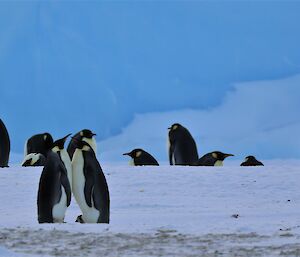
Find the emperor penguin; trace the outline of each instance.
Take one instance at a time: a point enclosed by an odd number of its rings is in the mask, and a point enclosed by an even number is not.
[[[223,163],[224,159],[230,156],[234,156],[233,154],[229,154],[223,153],[219,151],[213,151],[215,152],[208,153],[203,156],[196,162],[196,166],[223,166]]]
[[[0,120],[0,168],[7,167],[8,167],[9,158],[10,150],[10,140],[8,132],[5,125],[1,119]]]
[[[240,166],[264,166],[264,164],[256,159],[254,156],[248,156],[244,159],[246,160],[242,163],[241,164]]]
[[[50,150],[47,154],[47,159],[40,178],[39,184],[37,201],[38,211],[38,223],[63,223],[64,221],[65,213],[67,208],[70,204],[71,200],[71,189],[69,181],[67,175],[67,171],[58,154]]]
[[[133,161],[133,165],[136,166],[151,165],[155,166],[159,166],[159,165],[156,159],[150,154],[142,149],[135,149],[130,152],[122,154],[125,155],[127,155],[131,157]]]
[[[53,139],[50,133],[44,132],[46,133],[38,134],[34,135],[27,140],[25,144],[24,151],[24,156],[26,156],[31,153],[40,153],[44,155],[46,158],[46,156],[48,152],[51,148],[53,143]]]
[[[83,141],[74,140],[76,149],[72,158],[73,184],[73,194],[82,212],[82,215],[78,216],[77,221],[84,223],[109,223],[110,213],[110,202],[109,191],[106,179],[92,147],[87,142]]]
[[[198,160],[198,156],[197,147],[195,141],[189,131],[179,123],[174,123],[169,129],[169,134],[168,132],[169,142],[169,159],[170,165],[194,165],[194,163]]]
[[[94,137],[96,134],[91,131],[92,130],[86,129],[84,129],[74,135],[71,140],[67,148],[67,151],[72,161],[72,158],[76,148],[76,144],[75,140],[84,141],[88,143],[93,149],[96,155],[97,153],[97,148],[96,141]]]
[[[39,153],[31,153],[27,155],[26,155],[21,165],[24,167],[33,166],[44,166],[46,162],[46,160],[45,156]]]
[[[72,190],[72,167],[71,160],[64,146],[67,139],[71,134],[69,134],[64,137],[60,139],[55,141],[52,146],[52,151],[58,154],[66,169],[71,188]]]

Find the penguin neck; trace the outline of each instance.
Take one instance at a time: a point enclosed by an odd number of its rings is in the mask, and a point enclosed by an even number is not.
[[[89,138],[83,137],[85,138],[81,138],[83,139],[81,140],[86,142],[91,146],[95,153],[96,156],[97,154],[97,146],[96,141],[94,137],[93,138]]]
[[[219,160],[217,160],[214,165],[215,166],[223,166],[223,161]]]

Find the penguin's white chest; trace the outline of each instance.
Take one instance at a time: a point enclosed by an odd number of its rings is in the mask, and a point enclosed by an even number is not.
[[[128,163],[130,167],[131,166],[135,166],[134,161],[133,157],[132,159],[131,157]]]
[[[84,192],[85,181],[84,170],[83,171],[84,165],[84,159],[81,150],[76,149],[76,150],[73,157],[72,164],[72,181],[73,193],[76,200],[82,212],[82,217],[85,223],[97,223],[99,215],[99,211],[93,207],[93,200],[92,203],[92,207],[89,207],[86,202]]]
[[[217,160],[214,165],[215,166],[223,166],[223,161]]]
[[[59,202],[55,205],[54,205],[52,210],[53,220],[56,223],[63,223],[64,221],[65,214],[67,207],[67,198],[65,190],[63,186],[61,186],[62,194]]]

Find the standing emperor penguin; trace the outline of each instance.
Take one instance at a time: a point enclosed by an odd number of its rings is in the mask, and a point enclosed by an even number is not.
[[[24,147],[24,156],[26,156],[31,153],[40,153],[46,157],[48,152],[51,148],[53,143],[53,139],[51,135],[50,134],[46,132],[47,133],[38,134],[34,135],[27,140]]]
[[[10,140],[8,132],[5,125],[1,119],[0,120],[0,168],[7,167],[8,167],[9,158],[10,150]]]
[[[178,123],[174,123],[169,129],[169,159],[170,165],[194,165],[194,163],[198,160],[198,156],[197,147],[195,142],[192,136],[188,130],[184,127]]]
[[[87,142],[74,140],[76,148],[72,161],[73,181],[73,194],[82,212],[82,215],[78,216],[77,221],[84,223],[109,223],[110,213],[110,200],[108,186],[104,174],[93,149]]]
[[[38,223],[61,223],[64,221],[65,213],[67,208],[70,204],[71,200],[71,189],[69,181],[67,175],[67,171],[58,154],[50,150],[47,154],[47,159],[40,178],[37,201],[38,211]]]
[[[142,149],[135,149],[130,152],[122,154],[125,155],[127,155],[131,157],[133,162],[133,165],[136,166],[147,166],[145,165],[152,166],[159,166],[159,165],[156,159],[150,154]]]
[[[71,160],[69,156],[69,155],[64,147],[65,143],[67,139],[71,134],[69,134],[64,137],[54,142],[52,147],[52,151],[58,154],[65,167],[67,171],[67,174],[71,188],[72,190],[72,167]]]
[[[71,140],[67,148],[67,151],[69,155],[71,160],[72,160],[76,147],[76,140],[83,141],[87,142],[93,149],[96,155],[97,153],[97,148],[96,141],[94,137],[96,134],[91,131],[92,130],[86,129],[84,129],[74,135]]]

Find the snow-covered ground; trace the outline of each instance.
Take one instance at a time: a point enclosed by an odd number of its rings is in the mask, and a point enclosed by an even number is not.
[[[0,256],[47,256],[216,256],[220,255],[227,256],[300,256],[300,161],[287,161],[265,161],[266,167],[239,167],[237,162],[226,162],[224,167],[170,167],[166,165],[157,167],[130,167],[126,165],[103,164],[111,195],[111,221],[110,225],[98,224],[79,224],[74,222],[80,211],[74,199],[66,215],[65,224],[53,224],[41,225],[37,223],[37,210],[36,201],[38,182],[42,168],[23,168],[16,166],[0,170],[0,214],[1,218],[0,229]],[[16,255],[3,249],[19,253]]]

